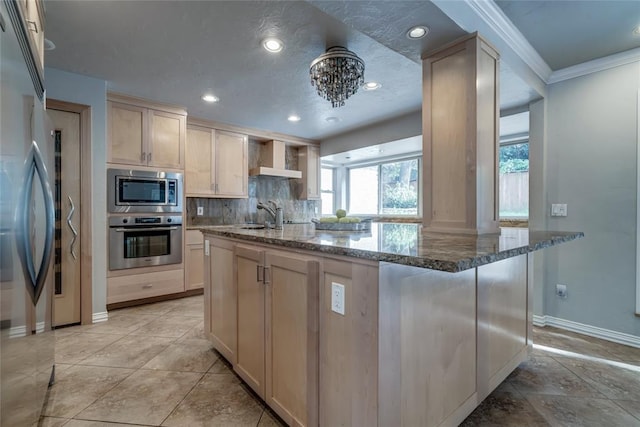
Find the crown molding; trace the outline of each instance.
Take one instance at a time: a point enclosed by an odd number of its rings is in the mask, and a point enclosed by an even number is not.
[[[596,59],[555,71],[551,75],[547,83],[550,84],[586,75],[597,72],[632,63],[640,60],[640,48],[636,48],[630,50],[604,57]]]
[[[544,60],[523,35],[496,4],[493,0],[464,0],[469,6],[495,33],[501,37],[506,44],[518,54],[521,58],[532,70],[537,75],[546,83],[553,72]]]

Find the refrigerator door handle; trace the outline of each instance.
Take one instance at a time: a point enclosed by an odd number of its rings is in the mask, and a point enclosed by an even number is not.
[[[73,202],[71,196],[68,196],[68,200],[70,204],[70,210],[67,216],[66,220],[67,224],[73,235],[70,245],[70,252],[74,260],[76,260],[77,256],[74,249],[78,234],[75,228],[72,223],[72,218],[75,211],[75,207]]]
[[[17,236],[16,243],[18,253],[26,280],[27,290],[35,306],[44,287],[53,251],[53,244],[55,229],[55,220],[54,203],[47,170],[37,144],[34,140],[25,161],[25,166],[22,192],[17,206],[16,215]],[[46,224],[45,229],[45,239],[42,257],[38,272],[36,275],[30,236],[29,208],[33,193],[33,180],[37,172],[44,199],[45,215]]]

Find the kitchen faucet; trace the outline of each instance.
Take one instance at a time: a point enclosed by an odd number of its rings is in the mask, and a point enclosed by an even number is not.
[[[268,205],[261,202],[257,202],[257,208],[262,209],[269,213],[272,216],[275,223],[275,229],[283,229],[283,213],[282,208],[278,207],[276,203],[269,199],[268,203],[272,205],[273,208],[268,206]],[[265,226],[269,223],[265,222]]]

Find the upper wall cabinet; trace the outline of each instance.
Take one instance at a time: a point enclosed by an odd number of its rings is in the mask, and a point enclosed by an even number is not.
[[[122,102],[120,97],[110,95],[108,104],[109,122],[108,128],[109,134],[109,148],[108,161],[112,163],[177,169],[184,169],[184,151],[186,135],[186,111],[175,108],[169,108],[163,109],[151,104],[146,104],[137,100],[130,102]]]
[[[320,162],[319,147],[315,146],[306,146],[298,148],[298,159],[299,167],[302,173],[302,179],[303,183],[300,198],[310,200],[317,200],[321,198],[320,185]]]
[[[18,2],[26,28],[28,34],[29,42],[33,51],[33,55],[40,72],[41,74],[44,67],[44,25],[45,21],[44,16],[44,9],[42,0],[20,0]]]
[[[187,129],[186,161],[185,168],[185,195],[189,197],[248,198],[248,139],[247,135],[213,129],[202,126],[190,124]]]

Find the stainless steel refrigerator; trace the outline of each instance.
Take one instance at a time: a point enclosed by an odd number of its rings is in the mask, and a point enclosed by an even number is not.
[[[44,108],[42,74],[34,65],[34,55],[25,37],[29,30],[20,14],[19,5],[13,0],[3,0],[0,4],[0,252],[0,426],[30,426],[38,420],[46,397],[47,387],[53,376],[54,354],[54,341],[52,329],[53,290],[51,264],[55,227],[50,175],[54,166],[54,153],[53,140]]]

